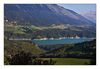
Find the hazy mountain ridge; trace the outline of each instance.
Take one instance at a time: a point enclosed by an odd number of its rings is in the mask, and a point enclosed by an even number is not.
[[[95,24],[96,22],[96,11],[89,11],[81,14],[83,15],[83,16],[88,19],[94,22]]]
[[[4,8],[5,12],[4,13],[5,19],[7,19],[11,21],[14,20],[12,21],[17,21],[20,25],[21,23],[23,24],[27,23],[35,25],[41,25],[39,26],[43,25],[48,26],[46,25],[57,24],[63,24],[78,25],[93,25],[92,21],[89,20],[85,18],[79,14],[71,10],[67,9],[64,8],[58,5],[54,4],[32,4],[34,5],[30,4],[31,5],[27,4],[5,4]]]

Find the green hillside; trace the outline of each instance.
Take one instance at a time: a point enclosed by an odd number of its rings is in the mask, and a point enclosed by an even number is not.
[[[87,58],[91,58],[94,53],[95,55],[96,47],[96,40],[91,41],[87,42],[86,42],[74,44],[68,45],[60,45],[50,46],[46,46],[40,47],[41,49],[48,50],[49,47],[49,51],[46,52],[46,56],[51,57],[78,57],[82,58],[80,57]],[[59,47],[58,48],[58,46],[59,46]],[[52,48],[53,48],[53,49],[52,50]]]
[[[16,53],[21,50],[22,52],[22,50],[28,52],[32,52],[32,54],[39,54],[43,53],[43,50],[42,50],[37,46],[31,43],[31,41],[15,41],[5,40],[4,49],[5,47],[5,54],[8,53],[8,54],[11,53],[13,54]]]

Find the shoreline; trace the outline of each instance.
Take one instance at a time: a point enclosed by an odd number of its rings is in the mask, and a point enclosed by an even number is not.
[[[65,37],[67,38],[48,38],[36,39],[32,39],[35,40],[57,40],[68,39],[97,39],[95,38],[85,38],[83,37],[81,38],[82,37],[78,38],[73,37],[75,38],[69,37],[70,38]]]
[[[97,39],[95,38],[91,38],[81,37],[75,38],[77,37],[61,37],[59,38],[45,38],[37,39],[25,38],[10,38],[7,40],[22,40],[26,41],[39,40],[57,40],[70,39]]]

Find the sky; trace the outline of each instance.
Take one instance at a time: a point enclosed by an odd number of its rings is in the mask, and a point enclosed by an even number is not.
[[[89,11],[96,11],[96,4],[57,4],[59,5],[64,7],[64,8],[72,10],[80,14],[81,14],[85,13]]]

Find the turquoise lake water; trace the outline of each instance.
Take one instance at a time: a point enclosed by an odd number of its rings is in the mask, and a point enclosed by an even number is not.
[[[81,38],[77,39],[76,38],[72,39],[65,38],[67,39],[54,40],[48,40],[50,39],[46,40],[32,40],[33,42],[39,45],[49,45],[62,44],[66,44],[79,43],[87,41],[90,41],[94,39],[84,38],[86,39]]]

